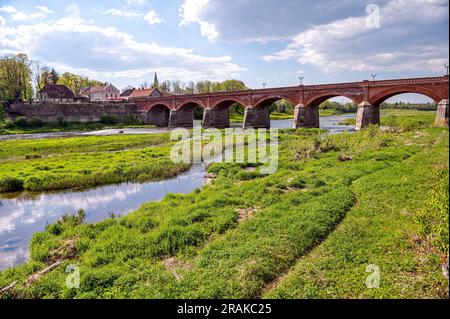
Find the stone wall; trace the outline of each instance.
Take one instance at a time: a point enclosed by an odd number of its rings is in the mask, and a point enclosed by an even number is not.
[[[38,118],[45,122],[51,122],[55,121],[59,118],[63,117],[65,121],[72,122],[92,122],[99,121],[103,114],[114,116],[119,121],[132,118],[141,120],[141,116],[138,112],[135,103],[98,103],[92,103],[44,103],[22,104],[24,103],[11,104],[7,109],[7,117],[13,120],[19,117],[25,117],[29,119],[34,118]]]

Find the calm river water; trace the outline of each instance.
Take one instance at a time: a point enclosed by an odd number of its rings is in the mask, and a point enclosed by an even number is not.
[[[71,190],[48,193],[31,193],[25,192],[11,196],[5,195],[0,195],[0,270],[21,264],[28,259],[28,245],[33,233],[44,230],[46,225],[53,223],[62,215],[75,213],[79,209],[84,209],[86,213],[86,222],[92,223],[100,221],[108,217],[111,212],[116,215],[125,215],[139,208],[143,203],[160,200],[168,193],[189,193],[204,184],[205,166],[196,163],[188,172],[181,174],[175,178],[159,182],[137,183],[125,183],[80,190]],[[353,127],[337,124],[342,120],[348,118],[354,118],[356,114],[348,114],[340,116],[321,117],[321,128],[329,130],[330,134],[335,134],[346,131],[353,131]],[[271,122],[272,128],[292,128],[292,120],[280,120]],[[149,130],[143,129],[126,129],[123,134],[147,134],[163,131],[154,129]],[[81,133],[76,135],[103,135],[118,134],[119,129],[86,133]],[[38,134],[37,138],[55,137],[54,133]]]

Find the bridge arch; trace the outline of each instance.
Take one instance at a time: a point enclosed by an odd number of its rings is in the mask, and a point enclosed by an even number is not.
[[[233,105],[234,104],[239,104],[243,106],[245,108],[246,106],[244,102],[236,98],[228,97],[223,99],[222,99],[215,103],[214,104],[212,107],[212,109],[227,109]]]
[[[253,106],[256,108],[264,107],[268,107],[277,102],[281,100],[286,100],[290,102],[294,107],[297,103],[297,101],[294,101],[291,97],[287,96],[279,95],[271,95],[264,97],[256,101]]]
[[[194,110],[199,107],[203,109],[204,109],[207,107],[198,101],[185,101],[176,107],[177,112],[178,111],[183,110],[187,111],[190,110]]]
[[[415,86],[416,87],[399,88],[395,87],[384,90],[378,93],[369,99],[369,103],[373,105],[379,105],[390,98],[398,95],[410,93],[418,94],[426,96],[431,99],[437,103],[441,100],[439,96],[431,91],[423,87]]]
[[[350,94],[339,92],[324,92],[313,96],[309,98],[304,102],[305,106],[318,106],[324,102],[332,98],[339,97],[344,97],[352,101],[353,101],[353,103],[357,105],[361,103],[362,101],[361,97],[359,94],[358,96]]]
[[[160,126],[167,127],[169,123],[170,109],[171,108],[167,105],[162,103],[151,105],[147,112],[147,120],[148,124]]]

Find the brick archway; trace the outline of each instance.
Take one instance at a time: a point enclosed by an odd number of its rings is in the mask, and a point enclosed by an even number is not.
[[[317,106],[328,100],[332,98],[339,97],[344,97],[350,100],[355,104],[357,105],[361,103],[363,101],[363,97],[361,93],[351,94],[349,94],[345,92],[340,92],[334,91],[336,92],[323,92],[316,95],[310,96],[307,100],[306,99],[304,104],[306,107],[311,106]]]
[[[437,103],[441,102],[441,97],[434,92],[428,89],[420,87],[413,87],[403,88],[401,87],[397,88],[393,87],[395,88],[390,88],[380,92],[374,96],[370,98],[368,102],[373,105],[379,105],[388,99],[397,95],[410,93],[424,95],[431,99]]]
[[[254,100],[253,106],[256,108],[269,106],[281,100],[286,100],[293,104],[293,106],[297,105],[298,103],[298,99],[293,99],[292,97],[284,95],[267,95],[267,96],[257,99],[259,100]]]

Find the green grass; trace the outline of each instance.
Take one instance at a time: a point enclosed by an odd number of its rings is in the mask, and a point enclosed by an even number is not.
[[[293,119],[294,115],[293,114],[283,113],[274,112],[270,114],[270,119],[273,120],[278,120]],[[232,112],[234,113],[230,113],[230,122],[233,123],[240,123],[244,121],[244,116],[243,114]]]
[[[94,186],[121,182],[159,180],[174,176],[178,173],[186,170],[191,166],[184,164],[173,164],[170,158],[170,151],[172,144],[169,139],[169,133],[148,135],[126,136],[85,137],[35,140],[6,141],[0,142],[0,161],[1,165],[0,178],[0,193],[25,190],[35,191],[52,190]]]
[[[228,164],[214,164],[209,169],[219,175],[212,185],[187,195],[168,195],[160,202],[148,203],[126,217],[108,219],[96,224],[83,224],[80,218],[66,218],[32,237],[30,262],[0,273],[0,288],[18,279],[19,285],[2,297],[47,298],[249,298],[269,297],[338,298],[367,297],[373,298],[443,297],[448,287],[440,272],[440,264],[434,251],[425,249],[414,240],[422,233],[415,218],[436,182],[434,171],[448,171],[448,129],[429,128],[401,133],[384,133],[372,127],[357,133],[323,137],[318,130],[285,130],[280,133],[280,166],[275,174],[267,176],[246,170],[246,165]],[[28,287],[21,285],[26,277],[55,260],[55,256],[72,258]],[[378,264],[382,272],[381,288],[372,290],[364,287],[365,267],[369,264]],[[65,288],[65,267],[68,263],[80,267],[80,289]],[[74,249],[67,249],[68,243],[74,243]]]
[[[417,143],[425,143],[422,151],[398,164],[365,176],[351,184],[353,192],[358,198],[358,202],[348,213],[337,229],[321,244],[282,275],[274,288],[267,292],[263,297],[272,298],[338,298],[342,296],[349,298],[448,298],[448,281],[442,276],[440,255],[448,255],[448,179],[440,181],[434,173],[444,171],[448,177],[448,134],[426,131],[426,136],[435,135],[431,140],[421,139]],[[446,209],[441,209],[440,230],[446,230],[446,236],[440,237],[441,247],[444,246],[446,251],[437,251],[430,248],[425,236],[420,238],[420,228],[414,220],[421,208],[428,211],[427,194],[436,182],[445,183],[446,195],[441,196],[441,203],[446,203]],[[381,280],[379,289],[366,289],[365,278],[370,274],[365,271],[369,264],[378,265],[381,275]],[[407,139],[417,138],[413,133]],[[432,148],[428,143],[436,143]],[[436,230],[433,235],[439,234]]]
[[[395,130],[406,130],[419,129],[433,126],[436,114],[436,112],[432,111],[401,110],[393,109],[381,109],[380,114],[381,118],[380,121],[381,126],[387,126],[392,128]],[[345,125],[356,125],[356,118],[350,118],[342,121],[338,124]]]

